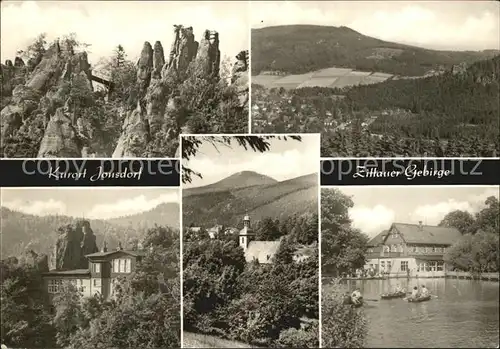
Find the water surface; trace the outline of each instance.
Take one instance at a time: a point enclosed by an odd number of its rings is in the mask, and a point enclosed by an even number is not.
[[[381,280],[350,281],[348,286],[352,289],[356,285],[360,288],[365,299],[375,299],[379,301],[368,301],[364,311],[369,323],[369,329],[366,347],[421,347],[460,348],[467,347],[496,348],[499,343],[499,282],[447,279],[390,279]],[[380,294],[391,290],[398,283],[410,290],[415,285],[425,285],[434,296],[430,301],[419,303],[408,303],[402,299],[380,300]]]

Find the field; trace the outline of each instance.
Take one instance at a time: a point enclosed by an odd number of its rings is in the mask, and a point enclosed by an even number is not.
[[[393,75],[384,73],[359,71],[345,68],[337,68],[333,67],[319,70],[304,74],[294,74],[281,76],[277,75],[272,75],[267,72],[263,72],[260,74],[252,77],[252,83],[261,85],[267,88],[278,88],[293,89],[305,87],[321,87],[340,88],[359,85],[364,85],[380,83],[393,77]]]
[[[218,338],[214,336],[207,335],[196,333],[187,332],[183,332],[183,347],[186,348],[256,348],[256,346],[240,342],[227,340]]]

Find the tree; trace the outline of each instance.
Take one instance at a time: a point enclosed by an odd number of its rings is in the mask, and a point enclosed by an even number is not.
[[[1,302],[0,300],[2,318],[1,325],[1,333],[2,343],[10,347],[55,347],[55,333],[51,321],[48,304],[43,287],[43,281],[41,275],[40,270],[32,265],[19,263],[16,258],[11,258],[0,262],[1,274]]]
[[[482,230],[495,232],[500,235],[500,206],[498,198],[499,197],[491,196],[486,199],[485,203],[486,207],[477,213],[476,217],[477,227]]]
[[[473,215],[466,211],[456,210],[447,214],[439,224],[439,226],[452,227],[457,229],[463,234],[472,233],[475,221]]]
[[[84,319],[81,309],[80,304],[82,296],[75,286],[70,282],[64,284],[61,292],[54,297],[53,302],[56,312],[53,321],[55,327],[57,331],[56,337],[58,346],[65,347],[69,345],[71,340],[71,336],[82,326]]]
[[[321,193],[321,198],[322,220],[321,224],[322,248],[322,266],[325,271],[330,271],[337,275],[344,272],[350,272],[362,267],[365,263],[365,256],[368,240],[367,236],[350,226],[350,220],[348,216],[348,211],[353,205],[352,200],[337,189],[323,189]]]
[[[230,147],[235,144],[242,147],[246,150],[252,149],[255,152],[267,152],[270,148],[270,144],[268,140],[276,138],[285,140],[289,139],[301,141],[301,136],[196,136],[198,137],[188,136],[182,138],[182,158],[184,161],[188,161],[197,154],[200,146],[205,142],[210,144],[216,148],[219,146],[226,146]],[[182,164],[182,179],[183,183],[191,183],[193,175],[202,178],[202,175],[187,167]]]

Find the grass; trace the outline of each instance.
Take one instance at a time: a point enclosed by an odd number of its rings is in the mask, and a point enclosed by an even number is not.
[[[187,332],[183,331],[183,347],[186,348],[258,348],[252,345],[240,342],[222,339],[217,337],[198,333]]]

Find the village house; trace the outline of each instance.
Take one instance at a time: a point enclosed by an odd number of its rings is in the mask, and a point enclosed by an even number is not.
[[[247,214],[243,219],[244,226],[239,233],[239,246],[243,249],[246,261],[249,262],[258,261],[259,264],[270,264],[273,262],[273,258],[277,252],[281,243],[281,239],[274,241],[262,241],[254,240],[255,234],[250,225],[250,218]],[[304,246],[297,249],[294,253],[293,260],[298,263],[302,262],[311,257],[314,253],[314,249],[308,246]]]
[[[369,241],[367,255],[367,260],[364,268],[368,273],[377,274],[381,274],[390,277],[444,277],[446,272],[446,266],[443,260],[443,256],[447,249],[461,237],[461,233],[456,228],[424,225],[420,221],[419,224],[393,223],[389,230],[385,230]]]
[[[273,241],[260,241],[254,240],[255,234],[250,226],[250,219],[248,215],[246,215],[243,220],[244,226],[239,233],[239,246],[243,249],[245,256],[246,261],[249,262],[256,260],[261,264],[271,264],[274,256],[278,250],[281,240]]]
[[[70,282],[74,284],[81,293],[83,297],[90,297],[96,294],[100,294],[106,299],[110,299],[114,293],[114,286],[118,277],[127,276],[134,272],[137,265],[145,254],[145,250],[123,250],[121,246],[117,249],[109,252],[105,244],[103,249],[99,252],[86,255],[88,262],[88,269],[62,270],[52,270],[43,274],[44,285],[51,299],[55,294],[60,293],[65,282]]]

